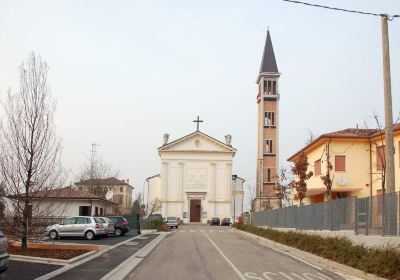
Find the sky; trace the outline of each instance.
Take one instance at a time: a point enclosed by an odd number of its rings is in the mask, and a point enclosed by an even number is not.
[[[18,90],[18,67],[33,50],[49,64],[49,82],[57,104],[56,118],[57,132],[63,143],[62,159],[71,181],[88,160],[92,143],[98,143],[97,153],[107,162],[120,171],[120,179],[129,179],[137,191],[141,191],[146,178],[160,172],[160,160],[156,149],[162,144],[164,133],[169,133],[171,141],[194,131],[197,125],[192,122],[198,114],[203,121],[200,130],[224,142],[224,135],[231,134],[233,146],[238,150],[234,160],[233,172],[246,180],[247,185],[255,185],[256,164],[257,110],[256,98],[257,88],[256,82],[268,27],[270,31],[280,73],[280,166],[288,166],[286,159],[304,146],[310,131],[315,135],[356,126],[374,128],[373,114],[377,114],[383,122],[383,74],[380,17],[345,13],[288,3],[281,0],[227,1],[148,0],[104,1],[100,0],[74,1],[30,1],[2,0],[0,4],[0,99],[4,99],[7,89]],[[312,3],[379,13],[400,14],[400,4],[395,0],[308,0]],[[396,117],[400,110],[399,86],[400,56],[400,22],[400,17],[389,23],[393,105],[393,112]]]

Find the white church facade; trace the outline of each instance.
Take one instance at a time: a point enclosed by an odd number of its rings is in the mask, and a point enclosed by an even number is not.
[[[169,134],[164,135],[164,144],[157,149],[161,160],[161,174],[147,178],[148,185],[147,208],[154,207],[158,203],[156,211],[164,217],[173,216],[181,218],[185,223],[194,222],[206,223],[213,217],[236,219],[243,211],[243,184],[244,180],[232,174],[232,165],[236,150],[231,145],[231,135],[226,135],[224,143],[198,130],[193,133],[168,143]]]

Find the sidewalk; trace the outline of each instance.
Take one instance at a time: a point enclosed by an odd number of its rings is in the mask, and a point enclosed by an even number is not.
[[[312,234],[317,235],[324,237],[345,237],[349,239],[354,245],[364,245],[367,247],[379,247],[381,248],[387,246],[398,247],[400,250],[400,236],[394,237],[374,235],[355,235],[354,231],[350,230],[332,231],[324,230],[320,231],[308,230],[297,230],[293,228],[273,228],[271,229],[282,231],[292,231],[300,233]],[[269,228],[267,227],[261,227],[264,228]]]
[[[118,245],[107,250],[101,251],[98,253],[74,264],[65,266],[64,267],[50,273],[39,278],[40,280],[49,279],[72,279],[76,280],[85,279],[100,279],[117,267],[126,260],[148,244],[157,237],[160,235],[156,234],[147,234],[145,235],[136,236]]]

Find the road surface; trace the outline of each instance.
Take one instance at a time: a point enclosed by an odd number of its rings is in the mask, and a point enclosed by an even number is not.
[[[169,234],[159,246],[136,267],[125,279],[130,280],[153,279],[172,279],[176,280],[183,279],[230,279],[253,280],[309,280],[320,279],[324,280],[341,279],[355,279],[341,276],[275,250],[261,245],[256,241],[240,234],[229,227],[225,227],[202,225],[185,225]]]

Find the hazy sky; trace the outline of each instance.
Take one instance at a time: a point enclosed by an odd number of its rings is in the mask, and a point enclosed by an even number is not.
[[[98,151],[102,158],[121,171],[121,178],[129,178],[137,190],[141,189],[145,178],[160,172],[160,162],[156,148],[162,144],[162,134],[168,132],[172,141],[194,131],[196,126],[192,121],[198,114],[205,122],[200,126],[202,131],[222,141],[225,134],[231,134],[234,147],[238,149],[233,166],[234,172],[251,184],[255,182],[256,161],[257,87],[255,83],[260,65],[267,27],[269,26],[279,70],[282,74],[280,81],[280,165],[286,165],[286,159],[303,146],[310,130],[316,135],[359,125],[366,121],[370,127],[375,127],[371,116],[374,112],[383,117],[383,86],[380,17],[342,13],[287,3],[280,0],[240,1],[153,1],[149,0],[137,1],[30,1],[2,0],[0,6],[0,98],[4,98],[7,88],[18,89],[18,67],[32,50],[40,54],[50,67],[49,81],[58,103],[56,116],[57,130],[63,141],[63,162],[72,179],[86,160],[93,142],[100,144]],[[381,13],[400,14],[400,3],[395,0],[309,0],[315,3]],[[395,19],[389,26],[390,36],[393,101],[394,116],[400,111],[399,85],[400,62],[400,26],[400,19]]]

